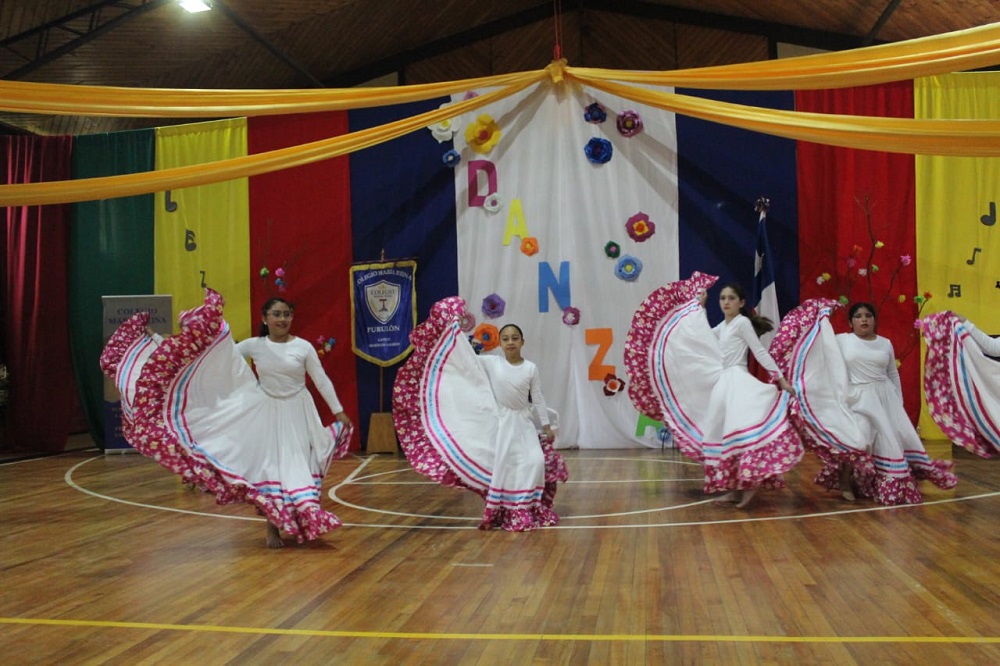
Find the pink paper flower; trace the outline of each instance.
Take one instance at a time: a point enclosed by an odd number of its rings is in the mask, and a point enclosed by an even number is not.
[[[630,138],[643,131],[643,123],[641,118],[637,112],[632,110],[628,110],[619,113],[616,119],[616,127],[619,133],[626,138]]]
[[[655,224],[649,219],[648,215],[642,212],[639,212],[629,218],[625,225],[626,230],[630,238],[637,242],[643,242],[655,234]]]

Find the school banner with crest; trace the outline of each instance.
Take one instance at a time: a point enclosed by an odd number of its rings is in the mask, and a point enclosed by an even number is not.
[[[416,263],[413,259],[372,263],[355,264],[350,268],[352,331],[352,348],[355,354],[381,367],[388,367],[402,360],[413,349],[408,336],[417,322],[415,279]]]

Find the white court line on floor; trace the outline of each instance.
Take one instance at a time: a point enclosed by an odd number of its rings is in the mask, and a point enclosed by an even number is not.
[[[1000,497],[1000,490],[977,495],[928,501],[918,504],[891,506],[876,505],[816,513],[760,517],[744,517],[720,520],[620,525],[559,525],[541,529],[549,530],[608,529],[635,529],[692,527],[833,517],[859,513],[912,509],[918,509],[924,507]],[[212,518],[263,522],[263,518],[210,513],[136,502],[99,493],[83,488],[73,481],[72,476],[75,470],[88,463],[106,457],[99,455],[76,464],[65,473],[64,480],[70,487],[84,494],[103,500],[136,507]],[[344,526],[389,529],[470,530],[478,529],[471,526],[426,525],[399,525],[380,523],[345,523]],[[373,458],[369,457],[346,478],[353,479]],[[429,516],[436,519],[465,520],[480,520],[480,518],[471,519]],[[711,504],[713,500],[707,499],[688,505]],[[563,516],[562,520],[570,520],[573,516]],[[363,511],[372,511],[366,508],[359,507]],[[614,515],[632,515],[626,513]]]

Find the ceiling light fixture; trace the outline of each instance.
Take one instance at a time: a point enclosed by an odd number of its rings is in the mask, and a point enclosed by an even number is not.
[[[191,13],[195,13],[209,11],[211,8],[210,4],[205,0],[179,0],[180,6],[185,10]]]

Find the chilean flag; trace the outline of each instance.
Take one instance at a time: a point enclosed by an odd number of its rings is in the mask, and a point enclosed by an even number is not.
[[[780,317],[775,282],[775,275],[770,247],[768,240],[766,222],[769,199],[762,197],[757,201],[756,209],[759,213],[754,269],[754,277],[751,307],[760,315],[768,318],[773,322],[775,330],[760,337],[763,346],[768,347],[780,322]]]

